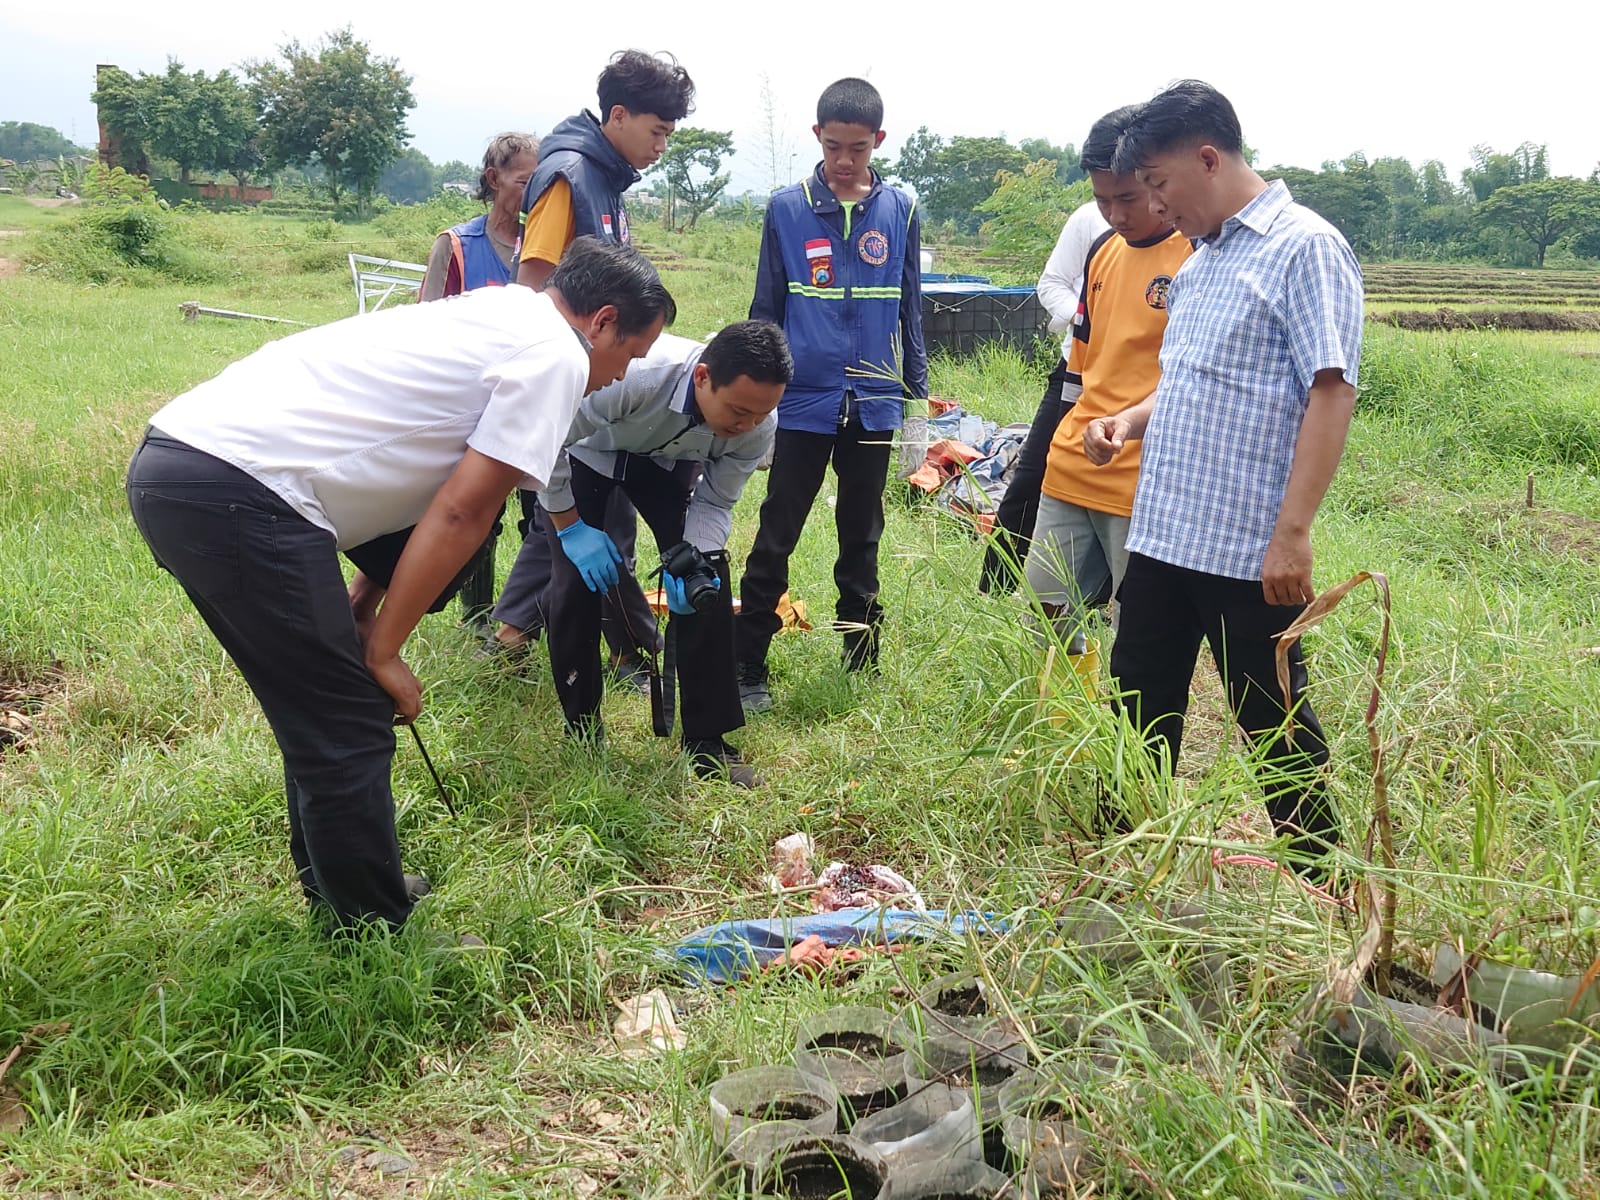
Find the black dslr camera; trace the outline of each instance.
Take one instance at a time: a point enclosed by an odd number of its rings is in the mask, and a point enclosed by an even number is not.
[[[685,597],[698,614],[708,612],[717,602],[720,591],[718,573],[703,553],[690,542],[683,541],[665,551],[662,560],[662,571],[675,577],[683,584]]]

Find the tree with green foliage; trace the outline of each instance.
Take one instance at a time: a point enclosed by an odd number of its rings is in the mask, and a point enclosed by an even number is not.
[[[188,184],[195,168],[243,174],[241,186],[259,158],[252,146],[258,129],[255,103],[242,81],[226,68],[209,77],[203,69],[187,73],[177,59],[169,59],[166,71],[158,76],[142,72],[136,77],[115,67],[100,71],[92,98],[108,131],[120,139],[123,162],[136,162],[141,155],[169,159],[177,165],[181,182]]]
[[[97,108],[100,122],[116,142],[117,161],[112,164],[139,174],[148,174],[148,161],[156,135],[157,105],[149,75],[141,73],[138,78],[120,68],[107,66],[97,72],[95,89],[90,98]]]
[[[170,158],[179,166],[181,182],[188,183],[193,168],[233,171],[249,158],[249,147],[257,132],[257,116],[254,103],[243,82],[226,69],[209,78],[203,69],[186,74],[178,61],[169,59],[168,69],[157,92],[158,108],[154,151],[163,158]]]
[[[1000,171],[1021,173],[1029,161],[1024,152],[999,137],[954,137],[948,144],[922,127],[904,146],[894,173],[917,191],[926,219],[933,222],[950,221],[969,233],[977,232],[984,216],[977,208],[997,189]]]
[[[1370,254],[1383,248],[1388,241],[1390,228],[1390,200],[1363,157],[1356,154],[1339,163],[1325,163],[1323,171],[1313,172],[1302,168],[1276,167],[1263,173],[1267,178],[1283,178],[1295,200],[1319,214],[1340,230],[1357,254]]]
[[[1045,157],[1025,165],[1020,172],[1001,170],[998,188],[977,207],[987,218],[980,229],[989,239],[989,252],[1015,260],[1020,267],[1035,276],[1043,267],[1059,236],[1063,223],[1072,210],[1092,200],[1092,190],[1085,178],[1070,185],[1061,184],[1056,160]]]
[[[419,203],[431,197],[438,189],[441,179],[438,170],[427,156],[415,147],[407,147],[403,154],[385,167],[379,179],[378,192],[396,204]]]
[[[1019,148],[1029,161],[1049,160],[1054,162],[1057,179],[1064,186],[1086,178],[1086,173],[1081,169],[1078,150],[1070,142],[1060,146],[1054,145],[1044,138],[1026,138],[1019,141]]]
[[[481,173],[481,167],[473,166],[461,160],[449,160],[437,167],[436,172],[437,181],[441,185],[448,182],[464,182],[476,187]]]
[[[1418,193],[1424,204],[1429,207],[1460,204],[1464,199],[1461,193],[1454,187],[1442,162],[1432,158],[1424,163],[1418,173]]]
[[[57,159],[85,153],[84,149],[73,144],[68,138],[55,128],[28,122],[6,121],[0,123],[0,158],[31,162],[44,159]]]
[[[1523,143],[1509,154],[1496,153],[1486,145],[1475,146],[1472,151],[1473,166],[1462,172],[1463,187],[1478,201],[1483,201],[1500,188],[1549,179],[1546,147],[1529,141]]]
[[[922,126],[906,141],[892,169],[892,174],[898,179],[908,185],[921,197],[931,188],[935,186],[940,169],[939,158],[946,147],[942,137],[930,133],[926,126]]]
[[[1569,237],[1587,240],[1600,226],[1600,186],[1572,177],[1558,177],[1507,186],[1498,189],[1474,208],[1474,219],[1480,228],[1504,231],[1532,247],[1535,265],[1543,267],[1549,247]]]
[[[311,49],[294,40],[280,47],[281,61],[247,63],[245,70],[252,82],[261,112],[261,148],[269,168],[316,162],[325,170],[324,184],[337,209],[348,193],[355,194],[358,211],[365,212],[385,167],[403,154],[408,135],[406,115],[415,106],[410,76],[399,68],[397,60],[375,56],[366,42],[356,38],[348,26],[325,36],[319,46]]]
[[[734,155],[731,131],[721,132],[681,126],[669,138],[666,150],[651,170],[660,174],[667,184],[666,203],[662,214],[667,228],[693,228],[700,216],[714,207],[721,198],[730,180],[729,173],[718,173],[724,158]]]

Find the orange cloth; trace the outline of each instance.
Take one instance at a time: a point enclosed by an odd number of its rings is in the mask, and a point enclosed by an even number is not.
[[[1091,419],[1112,415],[1143,401],[1155,391],[1160,377],[1159,352],[1167,321],[1166,296],[1173,276],[1192,251],[1191,242],[1176,231],[1153,245],[1133,245],[1115,233],[1104,236],[1090,257],[1068,369],[1082,375],[1083,394],[1060,422],[1051,444],[1041,491],[1057,499],[1096,511],[1131,516],[1140,460],[1140,442],[1131,442],[1108,464],[1100,468],[1090,463],[1083,452],[1083,434]]]
[[[576,224],[570,185],[559,175],[524,217],[518,261],[542,260],[553,265],[559,262],[566,248],[576,236]]]

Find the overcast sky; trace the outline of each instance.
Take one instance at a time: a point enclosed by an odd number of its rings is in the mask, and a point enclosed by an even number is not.
[[[131,72],[164,70],[168,55],[208,72],[272,54],[289,38],[312,43],[340,21],[413,76],[412,141],[434,161],[478,159],[490,135],[513,127],[540,133],[594,100],[594,79],[612,51],[629,46],[675,52],[698,83],[698,107],[687,123],[734,133],[733,191],[764,188],[770,176],[761,102],[761,73],[768,75],[786,146],[801,173],[816,159],[810,133],[817,92],[835,77],[865,75],[884,93],[890,155],[922,124],[941,135],[1039,136],[1079,145],[1095,117],[1186,75],[1206,79],[1230,96],[1261,163],[1313,167],[1352,152],[1443,160],[1455,178],[1479,142],[1507,151],[1526,139],[1547,144],[1554,173],[1587,176],[1600,160],[1600,129],[1594,96],[1600,21],[1594,3],[1427,4],[1398,0],[1292,5],[1037,6],[1030,21],[1021,6],[989,3],[855,6],[547,2],[503,6],[511,20],[491,21],[488,7],[414,9],[402,0],[352,0],[339,7],[303,0],[256,4],[75,0],[62,10],[50,4],[7,5],[0,22],[0,118],[53,125],[85,145],[96,139],[92,92],[95,63],[114,63]]]

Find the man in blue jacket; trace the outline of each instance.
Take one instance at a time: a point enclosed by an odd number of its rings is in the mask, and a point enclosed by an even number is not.
[[[524,190],[521,207],[523,216],[514,277],[516,282],[539,290],[574,238],[586,235],[612,242],[630,242],[623,195],[664,152],[668,135],[693,108],[694,82],[676,60],[629,49],[614,56],[598,79],[599,118],[586,111],[560,122],[540,144],[540,159]],[[546,523],[532,491],[519,494],[524,516],[518,525],[524,542],[493,614],[501,623],[491,647],[514,652],[525,650],[545,625],[544,596],[552,574]],[[652,638],[655,626],[647,603],[633,575],[637,514],[620,488],[613,493],[603,527],[621,551],[628,570],[616,594],[628,613],[626,621],[608,597],[603,624],[615,675],[642,682],[643,666],[627,628]]]
[[[835,620],[844,633],[843,661],[849,671],[876,669],[882,620],[876,552],[884,524],[882,500],[894,431],[901,426],[906,400],[927,398],[927,365],[920,318],[920,226],[914,199],[883,182],[869,161],[883,141],[881,95],[865,80],[846,78],[829,85],[819,100],[815,132],[824,156],[810,178],[776,193],[767,207],[751,317],[781,324],[791,346],[795,374],[779,405],[773,460],[757,533],[741,583],[741,612],[737,622],[741,697],[748,712],[769,709],[766,657],[771,638],[782,625],[775,608],[788,586],[788,564],[831,460],[838,480],[835,520],[840,548],[833,573],[839,594]]]

